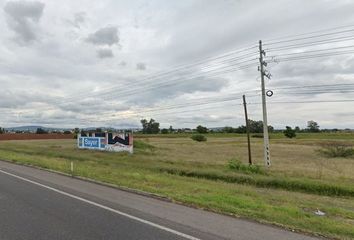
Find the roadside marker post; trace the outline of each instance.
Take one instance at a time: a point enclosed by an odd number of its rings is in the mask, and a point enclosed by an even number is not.
[[[73,175],[74,168],[74,164],[72,160],[70,165],[72,166],[70,166],[71,172],[72,177],[74,174]]]

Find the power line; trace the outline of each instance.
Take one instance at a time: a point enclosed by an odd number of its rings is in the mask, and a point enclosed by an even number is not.
[[[213,61],[220,59],[237,54],[251,50],[257,46],[250,46],[252,47],[248,47],[229,52],[217,57],[210,57],[203,60],[200,60],[194,63],[190,64],[186,64],[180,65],[170,70],[165,71],[161,71],[144,77],[133,84],[132,85],[126,84],[121,84],[115,87],[110,86],[110,87],[103,89],[102,89],[97,93],[94,94],[101,94],[109,92],[112,92],[114,88],[115,89],[122,87],[132,87],[135,85],[140,85],[148,80],[155,80],[159,78],[165,77],[169,75],[179,73],[183,70],[185,71],[187,69],[201,65],[208,62]],[[242,59],[255,53],[256,52],[253,52],[229,59],[227,60],[234,61],[238,59]],[[78,96],[77,95],[73,98],[77,98]],[[225,59],[224,62],[226,61]]]
[[[354,32],[354,29],[348,29],[350,30],[345,30],[341,31],[328,33],[322,34],[311,36],[299,38],[296,38],[287,40],[272,42],[265,43],[264,45],[269,46],[269,45],[273,45],[281,43],[285,43],[304,40],[310,39],[317,38],[325,36],[337,35],[338,34]]]
[[[319,33],[326,32],[333,30],[348,28],[350,28],[354,27],[354,24],[350,24],[348,25],[338,26],[336,27],[328,28],[305,33],[295,34],[279,37],[274,38],[270,39],[266,39],[265,42],[269,42],[283,39],[299,37],[299,36],[303,36],[313,34]]]
[[[151,85],[153,86],[145,87],[143,86],[139,88],[133,89],[129,89],[125,91],[118,91],[119,95],[118,96],[114,95],[110,96],[111,95],[100,95],[100,100],[108,100],[117,98],[121,99],[125,97],[130,96],[134,94],[141,94],[142,92],[146,92],[153,89],[177,85],[174,78],[171,80],[167,81],[164,83],[158,83]],[[222,71],[218,71],[219,69],[210,70],[210,71],[202,73],[199,73],[199,77],[198,75],[194,76],[191,78],[181,78],[181,79],[180,83],[195,79],[197,79],[204,76],[210,77],[214,77],[219,75],[238,71],[250,68],[251,67],[255,67],[257,63],[252,63],[250,64],[243,65],[237,66],[239,65],[235,64],[236,67],[233,67],[234,65],[224,67],[222,68],[227,68],[226,69]],[[60,108],[65,108],[65,104],[76,103],[73,101],[66,101],[64,102],[60,102],[59,101],[58,106],[49,106],[37,107],[37,109],[46,110],[48,110]],[[95,95],[90,95],[85,99],[90,98],[91,98]],[[50,102],[50,104],[54,104],[57,102]],[[26,110],[29,111],[33,111],[31,110]]]
[[[354,102],[354,99],[345,99],[343,100],[315,100],[297,101],[269,101],[270,104],[291,104],[308,103],[341,103],[350,102]],[[247,103],[252,105],[257,104],[262,104],[259,102],[256,102],[252,103]]]
[[[332,50],[345,49],[349,49],[354,48],[354,45],[348,45],[350,46],[335,47],[331,48],[321,49],[306,51],[299,52],[287,53],[280,54],[268,56],[268,58],[283,56],[294,55],[304,54],[320,52],[328,51]]]
[[[312,88],[325,87],[329,87],[344,86],[342,87],[349,86],[354,86],[354,83],[349,83],[343,84],[337,83],[339,84],[328,84],[314,85],[310,85],[296,86],[280,87],[276,88],[277,90],[280,89],[286,89],[303,88]]]
[[[324,57],[335,56],[341,55],[354,54],[354,51],[340,51],[336,52],[325,53],[321,54],[311,55],[300,56],[284,58],[280,58],[273,60],[276,62],[294,61],[297,60],[304,60],[308,59]]]
[[[316,46],[323,45],[327,44],[332,43],[344,42],[354,40],[354,36],[351,36],[347,37],[340,37],[323,40],[309,42],[294,44],[289,45],[281,46],[270,48],[266,48],[265,51],[276,51],[287,50],[302,47]]]
[[[100,96],[104,94],[114,93],[119,92],[119,96],[120,98],[128,92],[130,94],[135,91],[137,92],[141,92],[141,90],[145,91],[149,89],[150,90],[155,88],[159,88],[165,85],[166,86],[177,85],[178,83],[187,81],[205,75],[209,77],[211,77],[206,74],[211,73],[216,72],[214,71],[225,69],[225,71],[221,71],[216,73],[216,75],[228,73],[238,70],[241,70],[246,69],[252,65],[245,64],[244,66],[243,63],[254,61],[257,59],[248,59],[241,62],[236,63],[227,65],[228,66],[222,65],[220,66],[222,67],[217,66],[215,67],[220,67],[215,69],[210,69],[209,71],[199,72],[195,74],[194,73],[194,78],[188,77],[190,78],[183,78],[179,76],[175,76],[179,78],[177,78],[171,79],[167,81],[166,80],[161,82],[153,82],[152,84],[145,86],[143,86],[137,82],[133,84],[124,85],[122,84],[119,86],[128,88],[129,89],[125,91],[121,90],[117,87],[113,87],[111,88],[107,91],[103,91],[89,95],[89,97]],[[131,88],[135,86],[137,86],[142,89],[132,89]],[[60,102],[62,103],[69,102],[73,102],[68,99],[64,102]],[[76,96],[72,99],[77,99],[78,97]],[[208,70],[209,69],[202,69],[204,70]],[[171,84],[166,84],[168,83],[173,83]],[[236,68],[231,68],[234,67]]]

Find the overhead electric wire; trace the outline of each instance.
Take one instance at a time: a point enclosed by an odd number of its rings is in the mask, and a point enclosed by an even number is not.
[[[126,91],[118,92],[120,94],[117,96],[108,96],[110,95],[104,96],[100,96],[100,100],[106,100],[113,99],[118,97],[120,99],[127,96],[130,96],[135,93],[138,94],[145,92],[152,89],[171,86],[176,85],[174,82],[174,78],[173,81],[169,81],[163,84],[156,84],[148,88],[144,87],[140,89],[134,89]],[[208,72],[209,73],[214,73],[210,75],[207,75],[207,77],[211,77],[218,76],[218,75],[237,71],[257,66],[253,63],[241,66],[237,66],[233,68],[227,69],[223,71],[215,71],[220,69],[216,69],[209,71]],[[65,108],[65,106],[61,105],[64,103],[61,103],[57,106],[49,106],[37,107],[37,109],[45,110],[49,110],[53,109],[54,110],[58,108]],[[196,79],[200,77],[205,75],[206,71],[200,76],[195,76],[192,78],[188,78],[182,80],[186,81]],[[77,103],[68,101],[63,104]],[[234,66],[232,64],[231,66],[227,66],[227,68]],[[30,109],[26,110],[29,111],[33,111]],[[51,104],[56,104],[52,102],[51,102]],[[24,109],[20,111],[24,112]],[[93,96],[89,96],[87,97],[91,97]]]
[[[281,57],[274,60],[276,62],[294,61],[297,60],[304,60],[308,59],[324,57],[335,56],[341,55],[354,54],[354,50],[352,51],[345,51],[339,52],[341,51],[335,52],[333,52],[321,54],[311,55],[298,56],[292,57],[285,57],[283,58]]]
[[[277,90],[282,89],[286,89],[303,88],[310,88],[327,87],[337,87],[344,86],[342,87],[349,86],[354,86],[354,83],[345,83],[343,84],[340,83],[336,84],[326,84],[310,85],[295,86],[279,87],[276,88]]]
[[[268,42],[275,41],[285,39],[299,37],[299,36],[303,36],[313,34],[326,32],[334,30],[349,28],[350,28],[354,27],[354,24],[349,24],[347,25],[339,26],[335,27],[327,28],[319,30],[303,33],[297,34],[293,34],[285,36],[268,39],[264,40],[266,41],[270,41]]]
[[[114,93],[119,91],[121,97],[127,90],[130,93],[133,91],[140,92],[140,90],[132,89],[134,87],[140,87],[144,91],[147,89],[155,89],[148,85],[142,85],[138,82],[131,84],[122,84],[116,87],[112,87],[106,91],[100,91],[96,93],[92,93],[89,95],[85,94],[84,96],[91,98],[95,96],[100,96],[106,94]],[[245,69],[249,66],[241,64],[249,62],[258,60],[256,59],[247,59],[245,60],[237,63],[226,65],[210,65],[209,68],[211,70],[202,72],[202,71],[196,73],[198,77],[205,75],[210,72],[214,72],[217,70],[226,69],[225,72],[221,72],[216,75],[232,72],[234,70],[240,70]],[[173,85],[177,85],[181,82],[184,82],[192,78],[183,78],[179,75],[175,75],[174,78],[167,81],[165,80],[161,82],[153,82],[149,85],[153,85],[157,88],[166,85],[167,82],[173,83]],[[74,96],[76,97],[66,99],[66,101],[60,101],[60,105],[67,102],[71,103],[74,98],[74,100],[78,99],[83,100],[78,96]],[[126,90],[121,90],[121,86],[128,89]],[[181,75],[190,75],[190,73],[184,73]],[[227,71],[231,69],[228,69],[225,68],[237,67]],[[203,70],[208,70],[208,68],[204,68]],[[57,103],[52,101],[51,103]],[[239,60],[244,60],[240,58]],[[169,86],[172,84],[167,84]],[[156,79],[160,79],[160,77]],[[236,59],[231,59],[234,60]]]
[[[316,100],[292,101],[268,101],[269,104],[285,104],[302,103],[341,103],[350,102],[354,102],[354,99],[344,99],[342,100]],[[260,102],[258,103],[248,103],[251,104],[261,104]]]
[[[92,123],[92,121],[103,122],[110,122],[114,121],[116,122],[121,120],[130,119],[134,117],[139,117],[143,118],[149,116],[146,114],[140,113],[142,114],[135,114],[135,116],[125,116],[121,117],[118,119],[98,119],[98,118],[93,120],[79,119],[77,120],[79,121],[87,123]],[[154,114],[154,116],[158,116],[162,115],[164,116],[168,115],[173,114],[173,115],[183,113],[189,113],[197,111],[195,109],[191,109],[189,110],[178,111],[166,112],[162,112]],[[198,110],[203,110],[216,109],[221,107],[219,106],[207,106],[205,107],[199,107]],[[232,106],[241,106],[244,104],[238,103],[240,104],[235,103],[237,104],[232,104]],[[228,102],[229,103],[232,101]],[[225,106],[224,104],[223,106]]]
[[[354,29],[351,29],[342,31],[328,33],[317,35],[311,36],[300,38],[296,38],[287,40],[272,42],[267,42],[262,45],[266,46],[273,45],[277,44],[284,43],[292,42],[305,40],[309,39],[318,38],[325,36],[335,35],[344,33],[353,32],[354,32]]]
[[[191,64],[183,64],[176,67],[170,70],[157,72],[158,73],[153,73],[143,77],[137,81],[136,80],[135,85],[139,85],[149,79],[156,80],[156,78],[160,78],[165,77],[168,75],[177,73],[192,67],[195,67],[204,63],[209,63],[207,62],[213,61],[237,54],[248,51],[257,47],[257,46],[253,45],[253,46],[240,49],[226,53],[217,57],[210,57],[196,62]],[[98,94],[103,93],[106,91],[112,91],[112,88],[127,87],[133,87],[129,84],[125,84],[121,83],[119,86],[115,87],[110,86],[105,89],[101,89]],[[257,52],[252,52],[254,53],[250,53],[235,57],[234,57],[228,60],[232,60],[241,59],[252,54]]]
[[[124,119],[128,119],[134,117],[139,117],[143,115],[147,115],[147,113],[158,112],[153,115],[163,115],[181,113],[190,112],[194,112],[197,110],[195,109],[186,110],[180,111],[172,111],[181,108],[172,108],[170,109],[165,109],[164,111],[156,110],[150,110],[142,111],[138,113],[134,113],[122,114],[124,116],[119,116],[119,118],[114,118],[118,116],[111,116],[111,119],[103,120],[104,121],[111,121],[115,120],[115,121]],[[206,108],[200,108],[200,106],[202,106],[212,104],[217,104],[239,100],[240,100],[240,98],[236,99],[237,98],[233,98],[231,99],[226,99],[214,102],[208,103],[201,103],[197,105],[193,105],[189,106],[181,107],[182,109],[188,107],[198,106],[198,110],[212,109],[219,108],[221,107],[219,106],[210,106]],[[238,105],[242,106],[242,102],[238,104],[233,104],[234,106]],[[104,118],[104,116],[101,117],[103,118],[94,118],[97,120]]]
[[[193,99],[187,102],[175,104],[166,105],[160,106],[156,106],[149,109],[130,109],[124,110],[118,113],[111,112],[113,111],[101,113],[101,118],[103,114],[106,115],[111,114],[111,116],[118,114],[122,114],[126,115],[131,113],[124,113],[128,111],[143,112],[154,112],[158,111],[165,110],[180,108],[191,107],[208,104],[214,104],[220,102],[230,101],[234,100],[241,99],[240,95],[241,93],[234,93],[231,95],[224,96],[208,97],[196,99]],[[254,97],[259,95],[250,95],[247,97]],[[250,92],[252,91],[247,91]],[[242,92],[245,93],[247,92]]]
[[[268,51],[274,51],[287,50],[302,47],[316,46],[323,45],[327,44],[332,43],[344,42],[354,40],[354,35],[346,37],[339,37],[330,39],[326,39],[317,41],[307,42],[295,44],[288,45],[275,47],[270,48],[266,48],[263,50]]]
[[[323,49],[319,49],[307,51],[297,52],[285,53],[281,53],[281,54],[266,56],[269,58],[277,57],[282,56],[295,55],[311,53],[322,52],[333,50],[344,49],[349,49],[354,48],[354,45],[350,45],[348,46],[336,47]]]
[[[325,90],[309,91],[291,92],[290,91],[280,92],[280,94],[298,95],[309,95],[324,94],[341,93],[354,93],[354,89],[334,89],[332,90]]]

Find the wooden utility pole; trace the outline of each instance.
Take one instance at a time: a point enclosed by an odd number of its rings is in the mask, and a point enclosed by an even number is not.
[[[245,115],[246,127],[247,136],[248,146],[248,153],[249,165],[252,165],[251,148],[250,141],[250,135],[249,122],[248,118],[247,109],[246,98],[244,94],[243,97],[243,102]]]

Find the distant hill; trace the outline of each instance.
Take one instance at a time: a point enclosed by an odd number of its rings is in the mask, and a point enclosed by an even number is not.
[[[61,131],[70,130],[72,129],[64,128],[51,128],[40,126],[20,126],[16,127],[13,127],[5,128],[6,131],[17,132],[15,131],[28,132],[36,132],[37,129],[40,128],[44,129],[46,131]]]
[[[53,127],[49,128],[49,127],[38,126],[34,125],[35,126],[25,126],[11,127],[5,128],[6,131],[13,132],[37,132],[35,131],[39,128],[45,129],[43,130],[50,132],[57,131],[61,131],[72,130],[72,128],[59,128]],[[88,127],[86,128],[81,128],[85,131],[93,131],[99,128],[103,131],[113,131],[126,130],[124,129],[119,129],[103,127]],[[135,127],[134,129],[131,130],[135,130]]]

